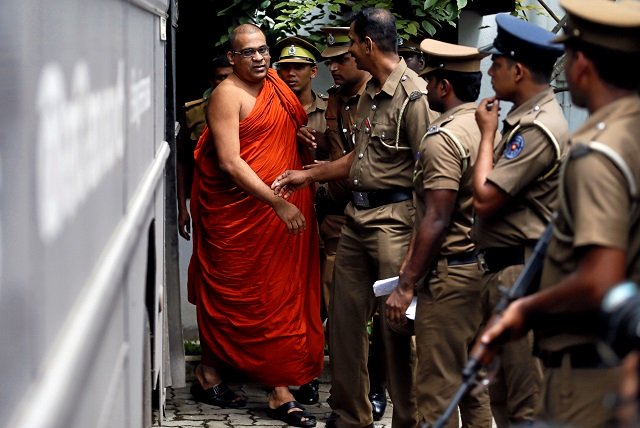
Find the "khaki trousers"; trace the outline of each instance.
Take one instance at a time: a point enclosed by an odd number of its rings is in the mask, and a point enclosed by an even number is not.
[[[462,381],[462,371],[467,362],[469,351],[483,321],[484,311],[482,303],[483,292],[482,273],[476,263],[451,267],[447,266],[446,260],[442,259],[436,269],[436,274],[432,274],[418,292],[418,300],[415,323],[417,358],[416,383],[418,413],[431,427],[443,413]],[[467,394],[461,401],[459,405],[463,427],[486,428],[491,426],[491,413],[488,392],[484,387],[477,395]],[[449,420],[446,426],[450,428],[458,427],[458,416],[456,411]]]
[[[382,333],[387,369],[387,387],[394,405],[392,424],[394,428],[415,428],[417,424],[415,401],[413,394],[414,380],[411,336],[395,333],[388,328],[384,315],[383,307],[386,297],[375,298],[372,287],[375,280],[398,275],[399,269],[407,250],[413,223],[414,209],[410,200],[371,209],[356,211],[343,228],[337,251],[330,307],[329,337],[331,360],[330,365],[332,378],[330,405],[338,416],[336,424],[339,428],[356,428],[365,427],[373,423],[371,405],[368,399],[369,379],[367,363],[369,345],[366,325],[380,305]]]
[[[337,248],[342,228],[346,221],[345,215],[327,215],[320,226],[320,236],[324,244],[323,255],[324,257],[322,266],[321,281],[323,299],[327,313],[329,313],[330,291],[333,280],[333,274]]]
[[[537,419],[544,421],[551,426],[556,426],[582,428],[604,428],[616,426],[613,403],[620,381],[620,368],[574,369],[570,367],[569,355],[567,353],[563,358],[561,368],[544,368],[543,392],[538,410]]]
[[[534,420],[542,381],[542,370],[539,360],[532,355],[533,336],[531,332],[529,335],[519,340],[510,342],[503,346],[499,353],[500,363],[498,370],[489,387],[492,413],[498,428],[507,427],[511,425]],[[487,303],[488,317],[500,298],[499,287],[509,288],[514,284],[524,265],[514,265],[493,273],[486,273],[483,277],[483,284],[488,295]]]

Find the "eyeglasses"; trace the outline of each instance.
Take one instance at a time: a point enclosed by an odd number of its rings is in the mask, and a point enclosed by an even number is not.
[[[258,53],[262,56],[270,55],[269,54],[269,47],[265,45],[263,45],[256,49],[254,48],[249,48],[243,49],[240,51],[232,51],[233,54],[239,55],[243,57],[244,58],[252,58],[254,57],[256,53]]]

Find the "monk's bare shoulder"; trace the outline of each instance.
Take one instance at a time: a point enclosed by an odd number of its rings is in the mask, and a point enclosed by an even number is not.
[[[228,113],[233,112],[239,115],[240,121],[249,114],[255,105],[256,97],[253,93],[253,88],[248,87],[245,83],[233,74],[219,84],[213,94],[210,103]]]

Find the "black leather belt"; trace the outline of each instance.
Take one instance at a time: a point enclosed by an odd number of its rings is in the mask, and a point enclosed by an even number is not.
[[[478,260],[482,268],[486,272],[498,272],[510,266],[524,264],[525,256],[525,246],[519,246],[517,247],[504,247],[488,248],[481,251],[478,255]]]
[[[468,252],[464,253],[459,253],[447,256],[446,255],[447,263],[450,266],[462,265],[469,264],[473,264],[477,263],[477,258],[475,252]]]
[[[582,344],[569,347],[562,350],[553,352],[542,350],[538,350],[536,354],[546,368],[558,368],[562,366],[563,357],[569,353],[570,364],[571,368],[579,369],[600,368],[609,368],[614,366],[604,361],[597,349],[596,344]]]
[[[411,189],[399,188],[397,189],[388,189],[372,191],[352,191],[352,202],[356,208],[363,209],[375,208],[381,206],[393,203],[401,202],[407,200],[412,199],[413,194]]]

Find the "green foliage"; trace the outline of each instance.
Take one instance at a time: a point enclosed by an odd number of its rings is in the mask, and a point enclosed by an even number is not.
[[[391,10],[396,17],[399,35],[405,39],[432,36],[445,25],[454,26],[460,12],[467,4],[467,0],[353,0],[314,0],[262,1],[232,0],[231,4],[218,12],[218,16],[227,16],[232,24],[228,29],[222,29],[217,39],[216,47],[228,42],[228,32],[237,25],[246,22],[253,22],[264,30],[268,38],[273,39],[291,35],[302,35],[321,45],[320,27],[328,25],[335,26],[346,26],[349,15],[368,7],[377,7]]]
[[[185,339],[184,344],[185,355],[200,355],[201,351],[201,347],[200,342],[199,340],[186,340]]]

